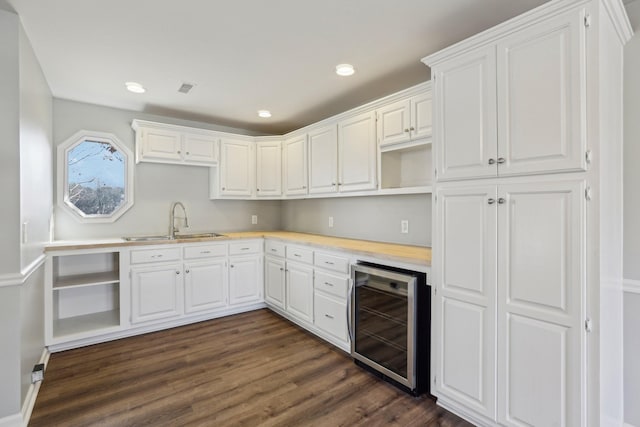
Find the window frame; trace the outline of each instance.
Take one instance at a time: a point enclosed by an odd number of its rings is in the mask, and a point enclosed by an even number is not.
[[[118,137],[111,133],[84,130],[80,130],[57,146],[57,203],[59,207],[68,213],[81,223],[112,223],[119,219],[122,215],[132,207],[134,203],[134,160],[133,153]],[[123,155],[125,163],[124,172],[124,184],[125,200],[118,208],[108,215],[87,215],[69,201],[68,186],[68,168],[67,161],[68,153],[78,145],[88,140],[93,141],[107,143],[113,146]]]

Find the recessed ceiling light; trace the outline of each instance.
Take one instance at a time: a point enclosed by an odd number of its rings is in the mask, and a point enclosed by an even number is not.
[[[258,112],[258,116],[262,118],[270,118],[272,115],[270,111],[266,110],[259,110]]]
[[[355,72],[354,67],[350,64],[340,64],[336,66],[336,74],[337,74],[341,76],[350,76],[354,74]]]
[[[136,93],[143,93],[147,90],[139,83],[135,82],[126,82],[125,85],[127,89],[131,92]]]

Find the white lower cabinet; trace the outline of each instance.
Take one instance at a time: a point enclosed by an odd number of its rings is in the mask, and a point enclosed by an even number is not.
[[[167,263],[163,264],[155,264],[142,267],[132,267],[131,272],[131,324],[164,319],[180,316],[182,312],[183,279],[182,272],[182,265],[178,263]]]
[[[229,262],[229,305],[236,305],[259,302],[262,300],[262,256],[249,255],[251,256],[240,256],[230,257]]]
[[[226,291],[227,287],[226,258],[221,260],[199,261],[188,262],[184,264],[185,310],[186,313],[191,313],[225,307],[227,304],[227,298]]]
[[[316,326],[325,332],[344,342],[348,341],[347,332],[347,307],[346,302],[335,299],[316,291],[314,302],[314,317]]]
[[[476,414],[477,419],[515,426],[530,425],[570,426],[583,424],[581,391],[585,387],[583,348],[586,336],[583,326],[584,318],[585,280],[582,263],[585,234],[585,183],[581,180],[558,180],[540,179],[527,182],[492,185],[441,185],[437,191],[434,254],[433,352],[432,357],[435,393],[443,404]]]
[[[313,267],[293,262],[287,262],[286,277],[286,310],[293,315],[302,320],[313,323]]]
[[[265,256],[265,274],[264,279],[265,297],[265,301],[270,304],[284,310],[285,308],[285,294],[286,290],[285,283],[286,277],[285,270],[286,264],[284,260],[270,256]]]

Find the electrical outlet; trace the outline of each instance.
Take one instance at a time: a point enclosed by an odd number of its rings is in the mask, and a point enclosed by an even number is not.
[[[251,222],[253,225],[258,224],[258,219],[257,215],[252,215],[251,218]]]
[[[405,234],[409,232],[409,224],[408,220],[401,220],[401,233],[403,233]]]
[[[329,216],[328,221],[328,227],[331,228],[334,226],[334,218],[331,216]]]
[[[35,365],[32,371],[31,378],[32,383],[34,384],[43,380],[44,378],[44,368],[45,368],[44,364],[38,364],[36,365]]]

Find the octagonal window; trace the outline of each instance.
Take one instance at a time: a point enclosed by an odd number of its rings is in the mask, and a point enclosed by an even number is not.
[[[113,222],[133,204],[133,165],[131,152],[113,135],[96,132],[80,131],[58,147],[58,156],[59,184],[58,189],[60,205],[73,213],[77,218],[87,222]]]

